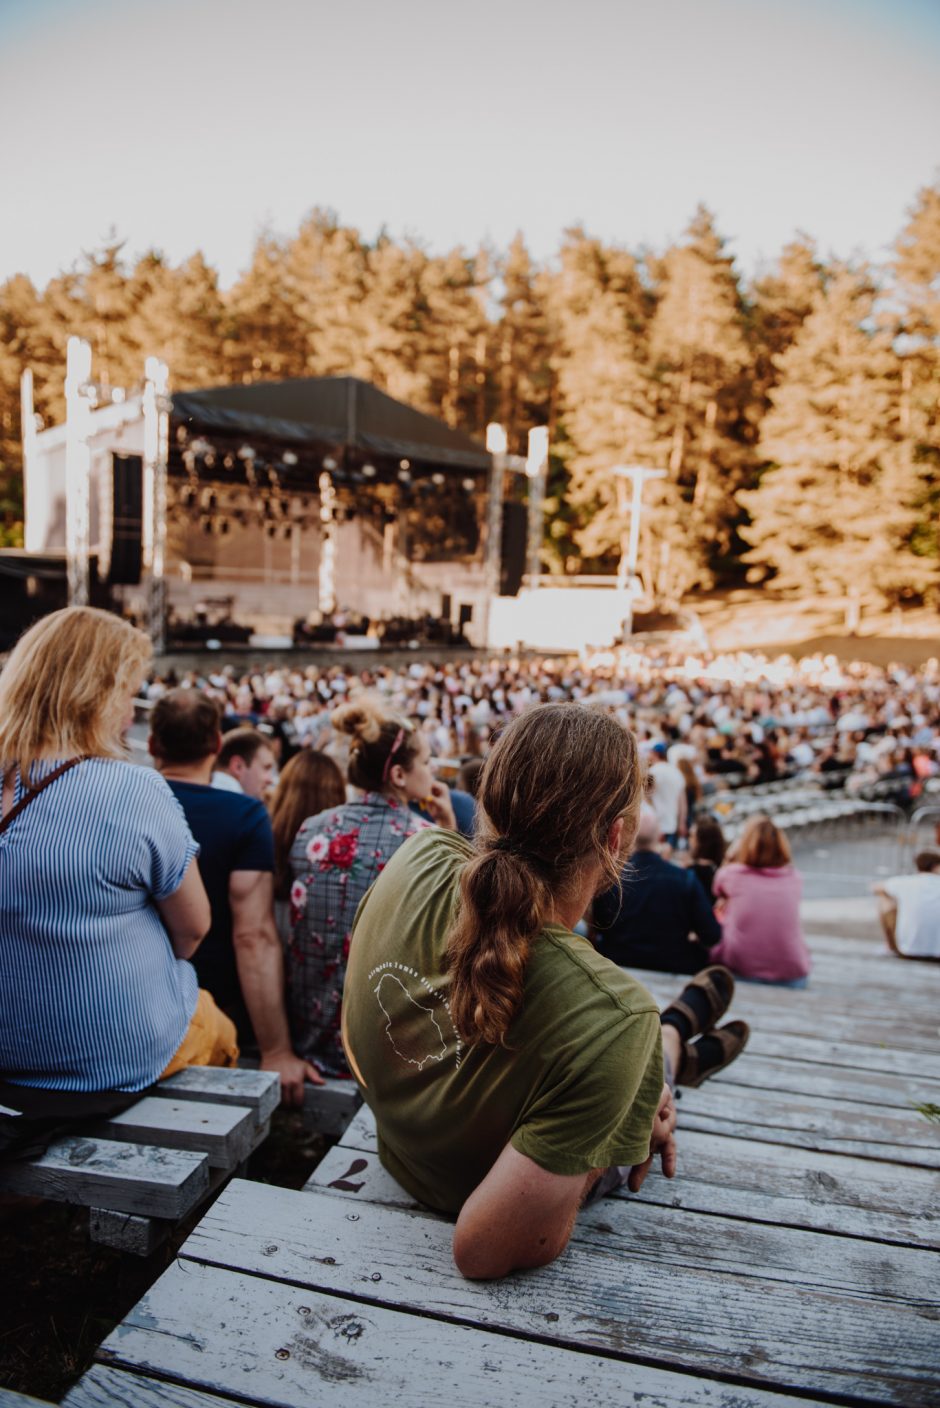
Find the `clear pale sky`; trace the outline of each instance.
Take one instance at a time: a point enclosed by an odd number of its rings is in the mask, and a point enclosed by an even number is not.
[[[383,225],[396,237],[413,234],[434,251],[489,239],[502,248],[520,228],[539,259],[554,253],[564,227],[580,222],[604,240],[659,248],[680,235],[699,199],[709,203],[745,271],[771,260],[799,227],[816,237],[823,254],[883,256],[918,188],[940,174],[940,0],[465,0],[44,0],[0,0],[0,143],[4,213],[0,219],[0,280],[22,270],[40,284],[117,228],[131,257],[154,245],[175,262],[200,248],[228,285],[246,263],[261,228],[290,234],[313,205],[328,206],[371,239]]]

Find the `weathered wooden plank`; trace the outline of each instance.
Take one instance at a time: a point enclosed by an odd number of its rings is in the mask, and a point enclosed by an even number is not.
[[[61,1408],[231,1408],[244,1400],[222,1399],[210,1394],[158,1379],[147,1378],[102,1365],[95,1365],[71,1388],[62,1401]]]
[[[823,1036],[813,1037],[767,1032],[759,1024],[752,1027],[750,1039],[742,1060],[753,1055],[787,1058],[821,1065],[842,1067],[869,1072],[881,1072],[940,1082],[940,1053],[918,1052],[894,1049],[884,1044],[872,1046],[859,1043],[834,1041]]]
[[[260,1123],[270,1118],[280,1101],[280,1082],[276,1073],[253,1070],[200,1067],[190,1067],[159,1083],[154,1092],[158,1096],[179,1100],[209,1101],[218,1104],[231,1104],[254,1108]]]
[[[348,1148],[344,1143],[329,1150],[308,1179],[302,1191],[339,1195],[355,1202],[365,1202],[414,1211],[426,1211],[382,1166],[377,1153]]]
[[[446,1403],[451,1408],[487,1408],[508,1402],[522,1408],[581,1408],[592,1401],[660,1408],[798,1408],[797,1400],[695,1378],[618,1359],[597,1358],[565,1348],[430,1319],[373,1304],[351,1303],[326,1294],[188,1263],[171,1267],[98,1351],[109,1362],[167,1375],[188,1385],[284,1408],[372,1408],[376,1405]],[[74,1389],[62,1408],[148,1408],[151,1400],[77,1397]],[[557,1326],[551,1311],[538,1317],[539,1337],[552,1338]],[[371,1290],[382,1284],[365,1279]]]
[[[303,1105],[304,1123],[310,1128],[332,1137],[341,1135],[361,1103],[361,1097],[354,1081],[327,1077],[322,1085],[305,1084]],[[257,1058],[241,1058],[240,1067],[251,1071],[258,1068]]]
[[[697,1089],[682,1091],[679,1117],[680,1127],[740,1139],[749,1139],[865,1158],[901,1162],[926,1168],[940,1168],[940,1127],[913,1111],[899,1111],[860,1102],[815,1099],[754,1090],[717,1079]]]
[[[753,1141],[730,1143],[724,1138],[681,1129],[678,1135],[678,1174],[673,1181],[651,1172],[639,1195],[616,1195],[668,1207],[911,1246],[940,1249],[940,1177],[932,1171],[816,1153]],[[341,1145],[329,1150],[302,1190],[414,1211],[427,1211],[383,1168],[376,1153]]]
[[[673,1181],[652,1172],[638,1195],[617,1194],[671,1207],[890,1242],[901,1245],[940,1249],[940,1176],[934,1171],[828,1154],[750,1140],[737,1140],[732,1146],[726,1138],[683,1128],[678,1132],[678,1174]]]
[[[775,1387],[926,1407],[940,1402],[936,1347],[940,1306],[919,1297],[937,1261],[933,1254],[788,1229],[773,1228],[611,1200],[580,1220],[566,1254],[537,1273],[493,1283],[464,1282],[453,1265],[449,1224],[401,1211],[309,1193],[300,1193],[234,1181],[180,1250],[184,1259],[237,1269],[338,1295],[353,1295],[523,1336],[550,1334],[555,1340],[602,1352]],[[715,1264],[703,1266],[703,1236]]]
[[[174,1101],[166,1098],[146,1097],[129,1109],[103,1123],[99,1128],[103,1136],[141,1144],[153,1144],[205,1152],[211,1166],[232,1169],[251,1153],[258,1121],[256,1110],[234,1105],[215,1105],[201,1101]]]
[[[755,1029],[760,1027],[762,1031],[817,1038],[824,1035],[832,1040],[936,1054],[937,1046],[936,1024],[927,1016],[913,1020],[906,1013],[903,1020],[894,1015],[889,1002],[883,1001],[877,1013],[855,1012],[850,996],[837,1003],[829,1001],[829,994],[818,1004],[808,1000],[808,992],[742,984],[738,984],[730,1016],[744,1019]],[[636,975],[663,1008],[679,993],[682,984],[673,977],[637,971]]]
[[[92,1208],[89,1215],[89,1235],[92,1242],[138,1256],[149,1256],[167,1237],[174,1224],[165,1220],[115,1212],[105,1209]]]
[[[305,1084],[303,1108],[304,1124],[326,1135],[333,1137],[342,1135],[362,1103],[358,1088],[353,1081],[330,1079],[321,1086]]]
[[[363,1104],[355,1117],[350,1123],[341,1141],[342,1146],[377,1153],[378,1149],[375,1116],[368,1105]]]
[[[52,1408],[48,1401],[39,1399],[8,1389],[0,1387],[0,1408]]]
[[[805,1062],[764,1056],[749,1049],[719,1076],[723,1085],[738,1085],[775,1092],[880,1105],[909,1115],[915,1104],[930,1102],[940,1104],[940,1082],[920,1077],[809,1064]]]
[[[178,1220],[209,1193],[209,1165],[205,1154],[177,1149],[71,1136],[57,1141],[38,1159],[0,1163],[0,1190],[92,1207],[103,1206],[125,1214],[145,1214]]]

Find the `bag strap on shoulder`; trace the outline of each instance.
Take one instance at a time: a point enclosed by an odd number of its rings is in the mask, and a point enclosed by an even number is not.
[[[66,772],[81,762],[86,760],[85,757],[77,757],[68,760],[49,773],[35,786],[27,790],[21,798],[0,821],[0,835],[4,832],[29,804],[33,801],[50,785]]]

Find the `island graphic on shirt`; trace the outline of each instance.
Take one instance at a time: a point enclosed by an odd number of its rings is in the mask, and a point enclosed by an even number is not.
[[[442,1030],[432,1011],[414,998],[400,979],[391,973],[385,971],[374,989],[380,1007],[386,1019],[385,1031],[394,1050],[401,1059],[421,1070],[429,1060],[443,1061],[447,1053],[447,1047]]]

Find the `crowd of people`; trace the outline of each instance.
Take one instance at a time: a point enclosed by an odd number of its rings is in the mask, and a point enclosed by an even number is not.
[[[767,659],[752,653],[718,655],[653,646],[601,654],[588,661],[572,658],[477,658],[435,663],[420,658],[405,666],[376,665],[354,670],[340,664],[295,665],[245,671],[230,665],[206,673],[184,672],[151,679],[145,690],[150,699],[177,685],[200,688],[220,700],[229,727],[238,722],[259,726],[274,739],[283,758],[304,744],[331,747],[331,710],[364,691],[375,693],[390,709],[416,722],[440,759],[484,755],[502,725],[535,703],[569,701],[602,706],[636,734],[642,758],[659,752],[671,763],[692,765],[687,778],[691,799],[725,787],[803,775],[846,785],[851,792],[878,781],[896,780],[899,794],[917,798],[930,778],[940,773],[940,664],[935,659],[918,669],[897,665],[884,668],[861,662],[841,664],[832,657]]]
[[[456,1217],[454,1253],[464,1274],[485,1277],[551,1260],[566,1243],[579,1204],[625,1184],[638,1188],[656,1155],[674,1173],[675,1085],[697,1085],[735,1061],[749,1040],[747,1024],[724,1017],[739,979],[800,988],[809,980],[810,960],[800,923],[800,882],[785,835],[765,816],[752,817],[730,849],[706,799],[729,779],[823,772],[835,756],[858,772],[909,751],[924,782],[939,764],[940,678],[935,663],[920,672],[634,652],[595,660],[481,660],[346,672],[340,665],[178,678],[151,674],[147,637],[108,613],[75,607],[42,619],[23,636],[0,674],[0,1106],[0,1150],[36,1150],[64,1118],[98,1116],[125,1107],[139,1091],[184,1065],[231,1065],[247,1052],[278,1074],[285,1103],[300,1104],[305,1082],[355,1078],[376,1114],[382,1161],[415,1198]],[[690,980],[661,1015],[632,970],[672,971]],[[125,740],[140,696],[147,700],[150,769],[128,760]],[[918,868],[918,893],[936,905],[940,857]],[[909,904],[908,887],[894,886],[882,903]],[[436,758],[460,769],[449,786],[435,768]],[[902,954],[911,924],[894,924]]]

